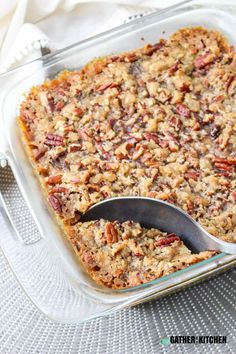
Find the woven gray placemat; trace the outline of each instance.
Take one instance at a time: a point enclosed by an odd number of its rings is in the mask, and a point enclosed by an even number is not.
[[[16,354],[20,353],[27,354],[43,354],[58,353],[62,354],[81,353],[113,353],[117,354],[122,353],[210,353],[236,353],[236,308],[235,304],[236,292],[236,268],[203,283],[164,298],[131,308],[120,311],[113,315],[88,322],[84,324],[76,325],[57,323],[49,320],[36,309],[20,288],[2,253],[0,251],[0,354]],[[227,344],[167,344],[170,335],[189,335],[194,336],[205,335],[216,335],[227,336]],[[9,205],[16,201],[14,194],[17,189],[10,169],[6,168],[1,175],[0,184],[5,193]],[[25,210],[26,221],[29,212]]]

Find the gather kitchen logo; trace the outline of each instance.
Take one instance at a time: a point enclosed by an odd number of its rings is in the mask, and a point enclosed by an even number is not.
[[[174,335],[176,336],[172,336],[162,337],[160,340],[160,344],[164,345],[177,344],[226,344],[227,342],[227,336],[217,335],[212,335],[196,336],[192,336],[186,335],[178,336]]]

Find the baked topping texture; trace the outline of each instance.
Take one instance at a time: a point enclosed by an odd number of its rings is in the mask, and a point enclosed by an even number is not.
[[[57,77],[31,89],[21,104],[18,120],[24,144],[35,170],[46,193],[49,202],[69,239],[71,234],[79,233],[86,225],[79,223],[80,215],[96,203],[107,198],[119,196],[146,196],[165,200],[182,208],[200,223],[208,232],[226,241],[236,242],[236,96],[236,56],[234,50],[220,33],[198,27],[179,30],[167,40],[161,40],[156,44],[129,52],[97,59],[89,63],[80,71],[62,72]],[[131,285],[138,280],[129,280]],[[92,226],[86,229],[92,233]]]
[[[85,268],[97,282],[110,288],[119,289],[131,287],[143,284],[187,267],[191,265],[211,257],[217,253],[213,251],[207,251],[196,254],[192,254],[190,250],[186,247],[177,235],[164,233],[156,229],[147,229],[143,228],[137,223],[130,221],[123,222],[123,223],[102,220],[79,223],[71,230],[70,237],[76,253],[77,253]]]

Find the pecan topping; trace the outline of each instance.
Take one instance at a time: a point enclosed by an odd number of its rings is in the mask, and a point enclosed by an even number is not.
[[[221,129],[220,126],[216,125],[214,125],[210,131],[210,134],[212,138],[217,138],[220,134]]]
[[[204,53],[206,54],[201,55],[196,58],[194,62],[194,66],[198,69],[202,69],[206,67],[208,64],[212,63],[214,59],[213,55],[209,53]]]
[[[24,109],[22,113],[22,117],[24,121],[24,122],[30,125],[32,122],[33,124],[33,122],[35,118],[35,114],[29,110],[25,109],[25,111]]]
[[[178,59],[175,63],[176,64],[174,64],[170,67],[168,71],[168,75],[171,76],[178,70],[180,62],[179,61]]]
[[[35,154],[35,156],[34,156],[36,161],[40,160],[45,154],[47,150],[47,148],[45,147],[44,147],[37,149],[37,150]]]
[[[58,214],[62,213],[62,206],[60,201],[59,198],[55,197],[57,196],[51,195],[50,195],[48,199],[50,204],[51,204],[52,208],[58,213],[60,213]]]
[[[155,52],[162,48],[165,44],[165,42],[166,41],[162,40],[161,41],[153,45],[148,44],[148,45],[145,46],[144,50],[144,54],[148,55],[149,56],[150,56]]]
[[[81,150],[82,146],[81,144],[71,144],[68,149],[68,152],[76,152]]]
[[[158,134],[154,133],[146,133],[145,136],[146,140],[151,141],[151,140],[155,142],[156,143],[160,142],[159,141]]]
[[[117,231],[113,225],[112,223],[106,223],[105,228],[105,236],[108,244],[109,243],[114,243],[118,241],[118,235]]]
[[[60,101],[56,103],[55,108],[56,111],[61,111],[65,104],[63,101]]]
[[[191,113],[189,109],[186,105],[179,103],[176,106],[176,110],[178,114],[187,118],[190,118],[190,115]]]
[[[62,146],[64,145],[64,141],[63,137],[59,136],[60,135],[52,134],[48,133],[47,135],[46,133],[46,137],[44,143],[44,144],[48,146]]]
[[[233,199],[235,203],[236,201],[236,191],[233,191],[231,194],[231,195]]]
[[[219,158],[215,157],[213,160],[215,167],[220,170],[231,172],[233,172],[234,168],[235,165],[236,167],[236,159],[232,158],[225,159],[223,158]]]
[[[82,258],[84,261],[88,266],[91,270],[95,270],[96,271],[100,270],[100,266],[99,268],[94,258],[88,250],[84,250],[83,255],[82,253]]]
[[[195,171],[190,171],[186,173],[185,173],[184,177],[189,180],[189,179],[198,180],[198,178],[200,174],[199,172]]]
[[[62,176],[60,175],[57,175],[53,176],[49,176],[46,181],[47,183],[47,184],[51,185],[60,184],[62,181]]]
[[[154,246],[157,247],[163,247],[167,246],[176,241],[180,241],[180,239],[176,234],[172,233],[170,234],[169,234],[164,238],[162,238],[154,242]]]
[[[80,107],[76,107],[78,108],[75,108],[75,113],[78,117],[82,117],[84,113],[84,112]]]
[[[68,189],[64,187],[58,186],[59,187],[54,187],[50,190],[49,194],[58,194],[56,193],[60,194],[63,194],[68,192]]]
[[[79,130],[78,128],[78,132],[80,137],[83,141],[89,141],[91,139],[89,135],[85,129],[80,128]]]
[[[98,92],[103,92],[107,89],[109,88],[113,88],[118,86],[119,85],[113,82],[111,83],[107,83],[100,85],[97,89]]]

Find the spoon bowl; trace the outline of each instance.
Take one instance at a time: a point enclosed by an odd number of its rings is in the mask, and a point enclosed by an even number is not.
[[[82,222],[100,219],[112,221],[116,220],[122,222],[129,220],[140,223],[144,228],[156,228],[168,233],[176,233],[190,250],[194,252],[199,252],[209,250],[215,250],[230,254],[236,254],[236,243],[232,243],[221,240],[211,235],[196,221],[189,215],[179,208],[171,204],[161,200],[145,197],[119,197],[115,198],[107,199],[92,206],[81,218]]]

